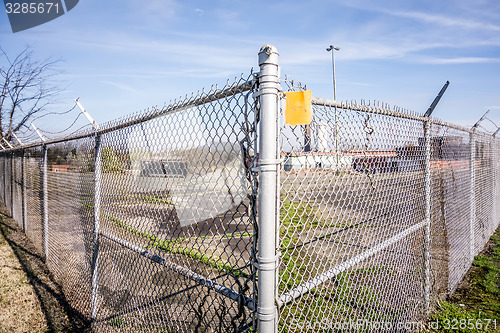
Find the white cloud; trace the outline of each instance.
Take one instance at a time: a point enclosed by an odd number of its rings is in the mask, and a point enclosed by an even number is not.
[[[227,28],[231,30],[240,30],[245,29],[249,27],[249,21],[245,17],[241,17],[240,13],[236,11],[227,9],[214,9],[215,16],[217,21],[222,24]]]
[[[174,0],[147,0],[149,1],[144,1],[139,5],[134,1],[132,2],[135,8],[139,9],[142,14],[151,17],[162,17],[163,19],[175,17],[176,8],[177,4]]]
[[[368,11],[390,15],[405,18],[409,18],[424,23],[430,23],[443,26],[473,30],[480,30],[497,32],[500,31],[500,26],[496,23],[499,17],[498,12],[500,8],[498,1],[485,0],[487,1],[454,0],[444,11],[440,1],[410,1],[388,0],[376,2],[363,0],[337,0],[344,6],[356,9],[362,11]],[[437,12],[446,14],[433,14]]]
[[[420,12],[403,11],[399,11],[381,10],[381,12],[396,16],[410,18],[420,21],[428,23],[433,23],[439,25],[462,28],[465,29],[473,29],[495,31],[493,32],[500,31],[500,26],[498,25],[468,19],[447,17],[448,16],[437,15]]]
[[[500,63],[500,58],[475,57],[467,57],[445,58],[437,58],[425,57],[420,59],[422,63],[435,64],[467,64],[488,63]]]
[[[136,89],[128,85],[120,83],[109,81],[101,81],[104,83],[112,86],[124,91],[128,93],[137,94],[138,94],[141,92]]]

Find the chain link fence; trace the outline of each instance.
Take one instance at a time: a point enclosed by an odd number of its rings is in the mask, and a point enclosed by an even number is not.
[[[313,98],[313,119],[310,124],[299,126],[282,125],[281,140],[283,167],[280,173],[280,234],[279,303],[280,307],[279,332],[310,332],[344,330],[361,332],[383,330],[398,332],[422,329],[431,306],[431,301],[452,293],[471,265],[474,256],[480,252],[499,223],[498,207],[500,187],[498,172],[500,141],[492,136],[401,111],[397,108],[390,109],[385,104],[345,103]]]
[[[500,215],[500,140],[492,136],[420,116],[385,104],[347,103],[314,98],[312,123],[293,126],[285,124],[276,48],[265,45],[259,54],[260,72],[165,105],[72,136],[0,151],[0,195],[13,217],[42,254],[74,310],[91,322],[96,332],[264,332],[377,331],[382,328],[394,332],[418,330],[425,321],[435,299],[453,292],[471,265],[473,259],[497,227]]]
[[[256,279],[255,257],[255,190],[252,186],[254,175],[250,170],[255,149],[255,105],[251,96],[254,74],[174,102],[160,110],[156,109],[103,125],[97,131],[80,133],[73,137],[29,145],[1,153],[0,171],[2,198],[10,212],[45,258],[47,265],[61,285],[70,304],[79,314],[92,321],[94,330],[123,332],[190,331],[209,332],[242,331],[254,326],[252,313]]]

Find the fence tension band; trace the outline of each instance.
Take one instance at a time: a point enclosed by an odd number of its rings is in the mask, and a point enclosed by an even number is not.
[[[265,307],[267,308],[262,307],[258,307],[257,316],[259,320],[265,321],[269,321],[274,319],[275,317],[275,312],[276,310],[274,306],[272,307]]]
[[[280,258],[280,254],[279,254],[274,257],[274,258],[267,260],[258,256],[257,261],[252,261],[252,265],[255,267],[264,271],[272,271],[276,269],[278,267],[278,263]]]
[[[261,89],[252,94],[252,96],[255,100],[256,99],[260,96],[268,94],[276,94],[276,91],[278,91],[278,93],[282,92],[281,85],[278,83],[266,82],[266,88]],[[259,74],[260,76],[260,73],[256,73]]]
[[[276,171],[276,167],[277,165],[281,165],[283,161],[283,159],[276,159],[274,160],[265,160],[259,161],[257,166],[252,168],[251,167],[251,171],[257,172],[264,171],[262,172],[271,171]]]

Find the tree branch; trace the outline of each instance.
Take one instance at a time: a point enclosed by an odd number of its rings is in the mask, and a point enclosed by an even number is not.
[[[45,112],[47,107],[61,90],[56,85],[52,84],[53,77],[58,73],[55,68],[60,61],[51,59],[46,59],[42,61],[37,61],[33,59],[33,53],[29,45],[27,46],[18,54],[12,59],[0,46],[0,80],[2,85],[0,88],[0,138],[11,139],[13,133],[17,131],[36,114]]]

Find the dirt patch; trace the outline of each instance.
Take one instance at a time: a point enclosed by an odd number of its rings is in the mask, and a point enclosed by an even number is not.
[[[3,203],[0,207],[0,303],[2,310],[0,314],[0,332],[90,332],[89,323],[76,312],[67,302],[60,286],[54,279],[44,262],[43,257],[19,228],[17,223],[8,216]]]

